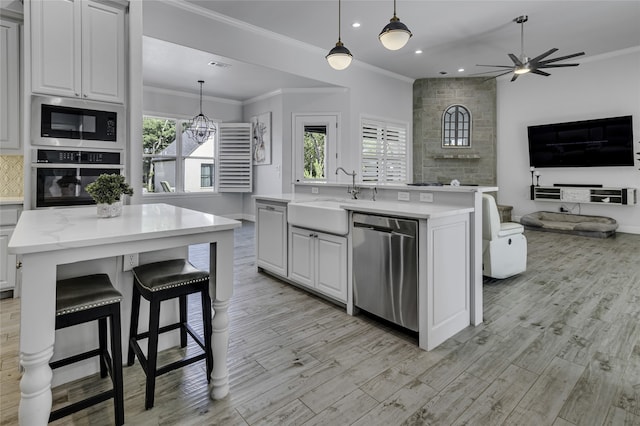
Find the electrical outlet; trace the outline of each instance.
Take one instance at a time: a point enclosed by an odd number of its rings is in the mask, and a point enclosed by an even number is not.
[[[408,192],[398,192],[398,200],[401,201],[410,201],[410,193]]]
[[[423,202],[433,202],[433,193],[425,192],[420,194],[420,201]]]
[[[318,194],[319,191],[317,187],[312,187],[311,190],[312,194]]]
[[[123,255],[123,271],[129,271],[133,269],[133,267],[135,267],[139,265],[139,256],[136,252],[136,254],[131,254]]]

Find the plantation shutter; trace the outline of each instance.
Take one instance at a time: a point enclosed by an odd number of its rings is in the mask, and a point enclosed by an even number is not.
[[[390,124],[371,120],[362,120],[362,151],[361,155],[362,177],[362,182],[407,182],[407,131],[405,127]]]
[[[251,123],[220,123],[218,126],[217,138],[216,177],[218,192],[252,192],[252,173],[253,169],[252,164],[251,139]]]

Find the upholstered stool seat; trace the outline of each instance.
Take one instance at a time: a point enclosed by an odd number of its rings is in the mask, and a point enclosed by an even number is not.
[[[49,422],[53,421],[112,398],[114,399],[115,425],[124,425],[123,387],[120,320],[120,302],[123,296],[112,285],[107,274],[95,274],[56,281],[56,313],[55,326],[56,330],[97,320],[99,348],[76,355],[51,362],[50,367],[55,369],[97,356],[100,356],[100,373],[103,378],[110,374],[113,385],[112,389],[81,400],[51,412]],[[107,347],[107,320],[109,320],[111,339],[111,355]]]
[[[128,365],[133,365],[136,355],[146,375],[146,386],[145,409],[153,408],[156,377],[168,372],[204,359],[206,360],[207,379],[209,382],[213,365],[213,355],[211,347],[212,326],[211,321],[211,301],[209,293],[209,273],[198,269],[185,259],[172,259],[143,265],[133,268],[134,283],[128,356]],[[184,358],[161,367],[157,367],[157,351],[159,334],[180,329],[180,343],[183,348],[187,346],[187,335],[191,336],[198,346],[202,349],[202,353]],[[196,333],[187,321],[187,295],[200,292],[202,306],[203,338]],[[175,298],[179,298],[179,322],[161,327],[159,326],[160,310],[160,302]],[[141,296],[150,302],[149,315],[149,327],[147,332],[138,332],[139,309]],[[138,341],[147,338],[147,356],[144,355]]]

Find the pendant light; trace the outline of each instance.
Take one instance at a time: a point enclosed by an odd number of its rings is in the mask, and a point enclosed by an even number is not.
[[[343,70],[347,68],[350,64],[352,60],[352,55],[348,49],[344,45],[341,41],[340,33],[341,21],[341,0],[338,0],[339,4],[338,23],[338,40],[334,48],[330,50],[330,51],[326,58],[329,64],[333,69],[338,70]]]
[[[212,121],[202,113],[202,88],[204,81],[202,80],[198,80],[200,87],[200,113],[191,120],[187,129],[188,135],[190,138],[195,140],[200,143],[204,142],[211,136],[215,134],[216,128],[214,122]]]
[[[379,39],[385,48],[392,50],[397,50],[405,46],[412,34],[406,25],[402,23],[396,15],[396,0],[394,0],[394,9],[393,16],[390,20],[390,23],[385,26],[379,35]]]

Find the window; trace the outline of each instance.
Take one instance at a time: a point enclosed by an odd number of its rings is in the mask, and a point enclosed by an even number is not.
[[[323,182],[335,180],[335,174],[337,154],[337,116],[333,115],[321,116],[316,116],[301,114],[294,114],[294,121],[295,130],[294,143],[295,166],[294,168],[295,180],[299,182],[308,182],[319,181]]]
[[[442,142],[443,147],[471,147],[471,115],[468,109],[462,105],[452,105],[445,110],[443,114],[442,133],[443,137]]]
[[[210,192],[215,190],[214,166],[215,140],[215,135],[201,143],[189,137],[186,131],[188,121],[169,118],[164,118],[144,116],[143,121],[143,193],[177,192],[181,193]],[[207,169],[205,178],[203,166]]]
[[[407,182],[407,177],[409,173],[409,167],[408,163],[410,158],[407,140],[407,125],[393,124],[374,120],[362,119],[362,139],[361,154],[362,182]]]
[[[209,164],[201,164],[201,182],[200,186],[203,188],[209,187],[213,187],[213,167],[214,167],[213,163]]]

